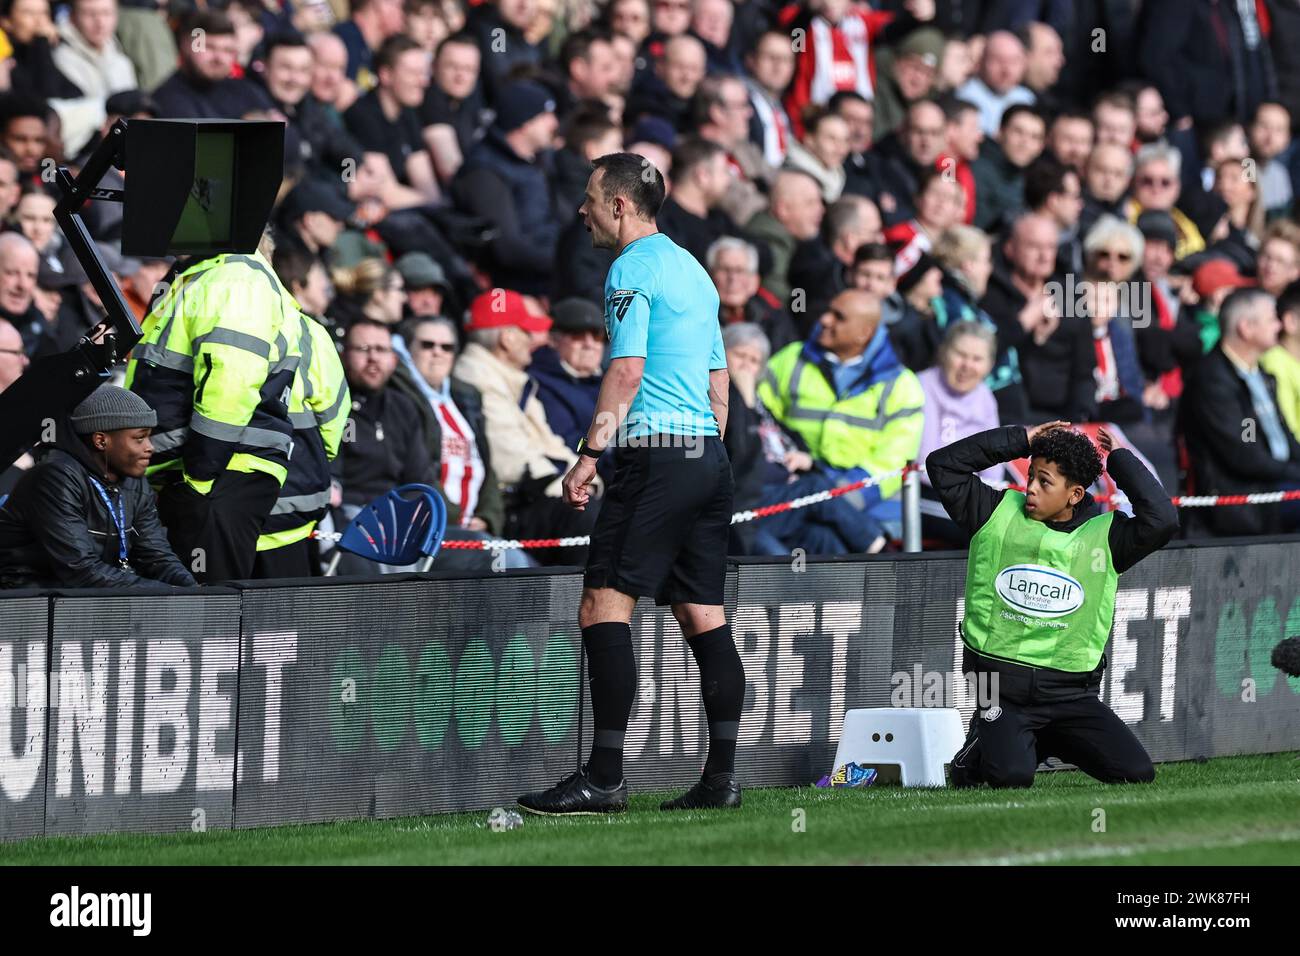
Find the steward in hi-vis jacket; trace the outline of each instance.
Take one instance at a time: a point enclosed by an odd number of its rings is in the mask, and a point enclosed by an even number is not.
[[[159,490],[159,511],[177,555],[202,584],[252,576],[257,540],[285,482],[294,448],[294,428],[288,412],[300,357],[300,309],[261,252],[250,254],[222,254],[179,266],[164,294],[157,297],[143,323],[144,337],[132,350],[126,383],[158,412],[158,425],[153,436],[155,454],[148,475]]]
[[[333,334],[309,315],[299,315],[301,357],[290,400],[289,416],[294,428],[294,454],[290,460],[286,480],[257,541],[257,553],[254,576],[261,579],[301,577],[320,573],[315,550],[310,547],[312,532],[329,507],[332,482],[330,464],[338,454],[351,406],[351,398]]]

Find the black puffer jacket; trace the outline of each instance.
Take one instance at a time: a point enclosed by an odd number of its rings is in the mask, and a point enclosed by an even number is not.
[[[144,478],[126,478],[115,484],[109,483],[83,443],[72,432],[70,424],[63,423],[57,433],[68,438],[59,442],[22,478],[0,512],[0,587],[144,587],[164,593],[198,585],[171,549],[157,512],[154,493]],[[115,522],[89,479],[93,476],[100,481],[115,505],[120,499],[127,531],[129,571],[119,567],[119,538]]]
[[[485,250],[483,265],[496,284],[531,294],[545,294],[551,284],[559,229],[551,199],[549,177],[552,161],[547,153],[530,161],[516,153],[494,127],[472,150],[448,188],[458,208],[482,219],[497,231]]]

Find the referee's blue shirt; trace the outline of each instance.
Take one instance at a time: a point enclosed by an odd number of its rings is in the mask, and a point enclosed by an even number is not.
[[[658,433],[716,437],[718,429],[709,399],[709,371],[726,368],[719,319],[719,298],[712,280],[695,258],[660,232],[630,242],[612,264],[605,285],[605,324],[610,343],[610,358],[645,357],[643,379],[620,432],[619,445],[627,439]]]

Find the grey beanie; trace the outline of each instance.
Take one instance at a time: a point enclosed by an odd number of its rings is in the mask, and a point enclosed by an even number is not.
[[[157,425],[157,413],[139,396],[129,390],[106,384],[100,387],[73,409],[71,417],[74,432],[79,435],[145,427],[151,428]]]

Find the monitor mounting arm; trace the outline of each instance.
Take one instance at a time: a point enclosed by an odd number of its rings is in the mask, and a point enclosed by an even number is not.
[[[107,312],[107,318],[69,351],[34,360],[23,375],[0,395],[0,471],[40,441],[49,441],[50,430],[56,422],[108,379],[112,368],[142,337],[142,331],[112,274],[108,270],[79,213],[88,200],[123,202],[123,191],[99,188],[99,182],[111,167],[123,170],[126,119],[116,121],[75,179],[66,167],[58,168],[56,181],[63,195],[53,213],[71,249]]]

